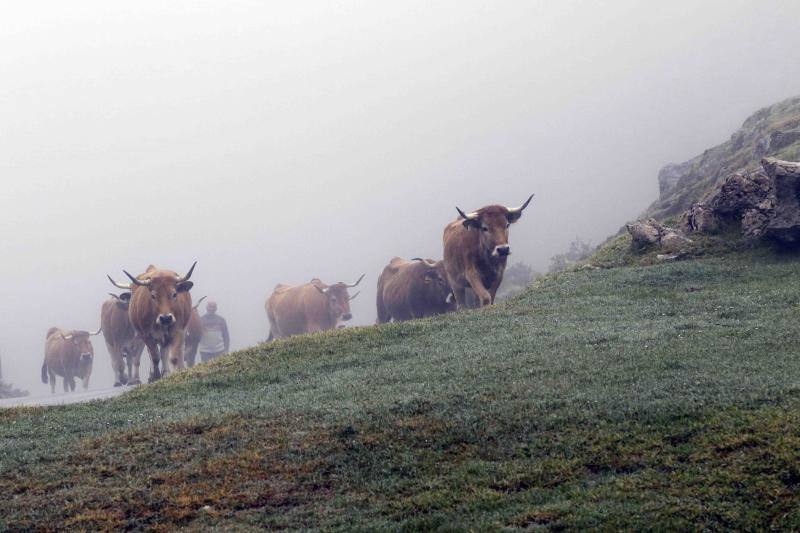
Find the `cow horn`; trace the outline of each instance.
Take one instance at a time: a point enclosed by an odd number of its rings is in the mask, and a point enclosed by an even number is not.
[[[355,287],[361,282],[365,275],[366,274],[362,274],[361,276],[355,283],[351,284],[346,284],[346,287],[351,288]]]
[[[522,212],[529,204],[534,196],[534,194],[531,194],[527,200],[520,207],[514,208],[509,208],[508,210],[510,215],[515,216],[520,216]]]
[[[111,297],[117,301],[122,301],[119,297],[119,296],[113,293],[108,293]]]
[[[189,280],[197,263],[197,261],[195,261],[192,265],[189,270],[184,276],[180,277],[179,277],[178,281],[179,283],[184,282]]]
[[[102,325],[97,331],[93,333],[91,332],[90,331],[89,336],[95,336],[100,334],[102,330]]]
[[[147,287],[151,284],[151,280],[140,280],[133,276],[129,273],[127,271],[123,270],[124,274],[131,280],[134,285]]]
[[[460,216],[466,220],[473,220],[477,218],[477,213],[472,212],[474,213],[465,214],[461,209],[456,206],[456,208]]]
[[[202,296],[192,308],[196,310],[202,302],[204,300],[208,297],[206,296]]]
[[[73,337],[73,335],[71,334],[65,336],[63,333],[60,333],[61,336],[63,340],[71,340]]]
[[[357,291],[354,295],[349,297],[349,301],[351,301],[355,299],[360,293],[360,291]]]
[[[436,262],[432,260],[416,257],[411,259],[413,260],[411,261],[420,261],[424,263],[429,266],[435,266]]]
[[[108,278],[111,283],[118,288],[126,290],[131,290],[131,285],[124,285],[117,282],[108,275],[107,276]]]

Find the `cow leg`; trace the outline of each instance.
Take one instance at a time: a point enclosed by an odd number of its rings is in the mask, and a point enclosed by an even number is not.
[[[118,387],[124,385],[127,380],[125,376],[124,364],[123,359],[123,355],[118,348],[114,348],[114,349],[110,351],[112,362],[112,366],[114,370],[115,374],[115,381],[113,385],[114,387]]]
[[[54,372],[48,368],[49,383],[50,383],[51,390],[51,394],[55,394],[56,380],[56,376]]]
[[[187,345],[185,354],[185,358],[186,366],[190,368],[194,366],[198,349],[199,343],[192,342]]]
[[[146,343],[146,347],[149,355],[151,359],[152,366],[148,382],[152,383],[152,382],[156,381],[161,378],[161,373],[159,369],[160,357],[160,353],[158,345],[152,340],[148,340]]]
[[[128,375],[129,379],[128,384],[131,385],[138,385],[141,383],[139,374],[139,370],[141,358],[141,352],[137,353],[135,351],[129,354],[127,358]]]
[[[466,308],[465,291],[465,286],[452,286],[453,296],[456,302],[456,309],[461,310]]]
[[[170,356],[170,363],[174,369],[179,370],[184,368],[184,351],[185,341],[184,343],[185,334],[176,335],[168,352]]]
[[[492,304],[492,298],[488,290],[484,286],[479,272],[474,269],[469,269],[465,274],[465,276],[479,302],[479,306],[486,306]]]
[[[88,374],[86,377],[82,378],[82,385],[85,390],[88,389],[89,380],[90,376]]]
[[[160,353],[161,369],[162,377],[166,376],[170,373],[169,358],[169,350],[170,352],[169,344],[164,345],[159,345]]]

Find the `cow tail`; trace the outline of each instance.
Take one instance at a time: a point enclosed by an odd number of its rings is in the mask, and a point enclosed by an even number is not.
[[[48,379],[48,372],[46,359],[43,363],[41,370],[41,379],[44,384],[48,384],[49,380]]]

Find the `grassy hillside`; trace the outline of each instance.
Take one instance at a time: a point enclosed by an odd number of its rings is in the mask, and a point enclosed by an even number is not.
[[[762,109],[747,118],[740,129],[733,133],[728,141],[706,151],[694,158],[678,165],[667,165],[659,174],[661,192],[658,200],[651,205],[643,217],[654,217],[662,220],[682,213],[693,203],[701,200],[710,192],[717,181],[737,171],[758,168],[763,157],[770,156],[792,161],[800,160],[800,97],[795,97]]]
[[[565,273],[543,279],[515,300],[490,309],[409,323],[341,331],[261,345],[109,401],[44,409],[22,408],[0,412],[0,530],[37,528],[254,527],[369,529],[486,529],[546,527],[708,528],[800,528],[800,264],[793,258],[754,252],[731,258]]]

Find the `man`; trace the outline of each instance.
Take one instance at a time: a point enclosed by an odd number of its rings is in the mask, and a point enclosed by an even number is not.
[[[215,358],[225,354],[229,351],[229,333],[225,319],[216,314],[217,310],[217,304],[213,301],[208,301],[206,307],[207,313],[200,318],[202,323],[203,331],[199,346],[199,350],[202,362],[207,362]]]

